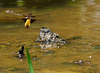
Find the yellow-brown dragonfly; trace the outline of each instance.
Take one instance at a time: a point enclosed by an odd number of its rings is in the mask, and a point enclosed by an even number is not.
[[[25,17],[21,19],[25,22],[25,27],[28,28],[29,28],[30,24],[34,22],[35,21],[37,20],[33,18],[36,16],[33,16],[33,15],[29,13],[26,17],[26,15],[23,15],[15,13],[11,10],[7,10],[6,13],[9,13],[20,16],[21,16]]]

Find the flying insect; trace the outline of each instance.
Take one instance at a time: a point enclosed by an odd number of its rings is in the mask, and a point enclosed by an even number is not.
[[[34,16],[30,13],[27,15],[23,15],[15,13],[11,10],[7,10],[6,13],[15,14],[13,15],[23,16],[22,20],[25,22],[25,27],[28,28],[30,27],[31,23],[32,23],[37,20],[33,18],[36,16]]]

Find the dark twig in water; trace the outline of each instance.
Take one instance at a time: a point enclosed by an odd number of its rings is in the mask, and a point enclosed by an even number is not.
[[[18,56],[20,59],[23,55],[24,57],[24,46],[22,46],[18,53]]]

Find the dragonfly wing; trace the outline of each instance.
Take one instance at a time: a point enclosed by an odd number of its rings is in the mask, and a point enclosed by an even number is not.
[[[35,19],[31,19],[30,23],[31,22],[32,23],[37,20]]]
[[[22,19],[25,23],[27,20],[26,18],[22,18]]]

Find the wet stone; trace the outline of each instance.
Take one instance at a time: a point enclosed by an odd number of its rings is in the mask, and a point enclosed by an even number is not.
[[[90,60],[84,60],[86,61],[80,60],[76,61],[70,61],[70,63],[72,63],[80,65],[89,65],[90,64]]]
[[[72,63],[76,64],[81,65],[85,63],[83,60],[78,60],[80,61],[70,61],[70,63]]]
[[[39,36],[36,40],[36,42],[41,43],[40,47],[43,49],[46,49],[52,47],[57,47],[55,48],[59,47],[56,45],[62,45],[66,44],[65,40],[60,38],[59,38],[58,34],[57,34],[53,32],[48,28],[46,27],[42,27],[40,30]]]
[[[37,56],[33,56],[32,59],[33,60],[37,60]]]
[[[79,60],[79,64],[83,64],[84,62],[85,61]]]

